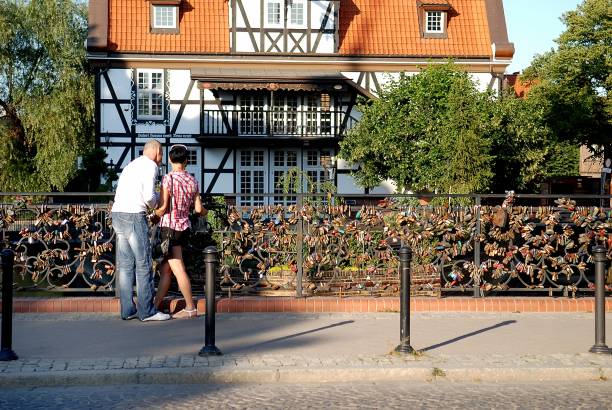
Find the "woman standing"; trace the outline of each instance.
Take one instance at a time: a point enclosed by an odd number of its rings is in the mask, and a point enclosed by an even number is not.
[[[186,303],[186,307],[172,316],[176,318],[197,318],[197,310],[193,300],[190,280],[186,272],[182,254],[182,247],[187,244],[190,228],[189,214],[193,204],[195,213],[203,214],[207,211],[203,209],[196,179],[185,170],[188,158],[187,148],[183,145],[173,145],[170,149],[169,155],[172,171],[163,177],[161,192],[161,207],[155,210],[156,215],[160,217],[161,238],[170,237],[169,255],[165,258],[160,267],[160,279],[155,300],[155,305],[158,309],[167,293],[171,282],[171,272],[177,279],[178,285]]]

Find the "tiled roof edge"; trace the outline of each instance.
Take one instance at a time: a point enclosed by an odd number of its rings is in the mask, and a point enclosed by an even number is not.
[[[514,54],[514,43],[509,42],[505,16],[503,2],[503,0],[485,0],[485,5],[487,16],[490,37],[492,45],[494,58],[511,59]]]

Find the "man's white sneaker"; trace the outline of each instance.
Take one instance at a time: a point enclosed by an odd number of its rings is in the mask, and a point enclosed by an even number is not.
[[[160,312],[157,312],[157,313],[151,316],[144,319],[141,320],[143,321],[163,321],[171,319],[171,316],[168,314]]]

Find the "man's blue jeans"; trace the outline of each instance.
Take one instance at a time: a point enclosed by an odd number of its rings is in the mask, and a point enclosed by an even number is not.
[[[153,300],[155,291],[154,286],[152,267],[152,260],[148,226],[145,214],[141,213],[136,214],[128,213],[112,212],[112,222],[116,235],[116,245],[117,285],[119,292],[122,318],[126,319],[137,312],[141,320],[151,316],[157,312],[154,306]],[[137,307],[134,303],[133,296],[134,279],[136,281]]]

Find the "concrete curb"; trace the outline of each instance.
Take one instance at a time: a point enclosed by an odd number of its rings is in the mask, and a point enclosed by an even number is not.
[[[612,381],[612,367],[546,367],[518,368],[514,367],[482,368],[439,368],[430,363],[423,363],[417,367],[385,367],[304,368],[274,367],[254,369],[166,368],[156,368],[121,370],[93,370],[62,372],[44,372],[24,374],[0,374],[0,386],[7,387],[78,385],[149,384],[218,384],[233,383],[237,384],[256,383],[323,383],[354,382],[367,380],[371,382],[396,381],[445,382],[523,382]]]

